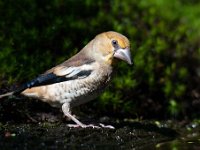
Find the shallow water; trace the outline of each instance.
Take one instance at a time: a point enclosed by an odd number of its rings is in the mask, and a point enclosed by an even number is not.
[[[157,144],[155,147],[156,149],[161,150],[171,150],[169,149],[178,150],[199,150],[200,148],[200,137],[196,137],[196,138],[184,140],[178,139],[171,141]]]

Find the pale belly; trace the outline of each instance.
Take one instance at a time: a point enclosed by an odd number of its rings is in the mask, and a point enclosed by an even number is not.
[[[103,90],[106,87],[98,87],[97,89],[96,84],[98,83],[91,85],[87,85],[80,83],[76,82],[68,83],[70,82],[64,83],[65,82],[53,85],[47,87],[47,92],[50,94],[43,98],[46,99],[51,105],[55,105],[58,103],[62,105],[64,103],[70,103],[71,108],[72,107],[80,105],[85,103],[94,99],[101,94]],[[69,87],[71,88],[68,88]]]

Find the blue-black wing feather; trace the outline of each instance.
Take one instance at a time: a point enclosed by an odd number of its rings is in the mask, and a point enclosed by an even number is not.
[[[62,76],[58,76],[53,73],[43,74],[32,80],[24,84],[16,90],[15,89],[15,94],[20,93],[24,90],[28,88],[32,88],[33,87],[46,85],[62,82],[72,80],[74,80],[78,78],[85,77],[89,76],[91,74],[92,70],[85,70],[81,71],[77,74],[74,76],[70,77]]]

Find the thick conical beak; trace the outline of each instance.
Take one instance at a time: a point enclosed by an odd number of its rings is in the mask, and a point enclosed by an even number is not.
[[[115,51],[114,56],[114,57],[125,61],[129,64],[131,65],[132,63],[130,49],[128,48],[124,48],[126,49],[119,49]]]

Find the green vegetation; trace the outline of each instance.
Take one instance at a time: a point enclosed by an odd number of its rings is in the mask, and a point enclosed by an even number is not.
[[[195,112],[200,103],[193,103],[198,97],[200,78],[198,75],[200,55],[199,41],[200,37],[200,2],[193,0],[194,1],[176,0],[178,1],[150,0],[146,1],[128,0],[124,1],[116,0],[106,2],[102,0],[96,2],[91,0],[79,0],[75,1],[71,0],[34,1],[30,0],[0,1],[0,61],[1,65],[0,70],[0,87],[10,86],[13,84],[20,84],[31,79],[44,71],[68,58],[74,54],[79,50],[98,33],[110,30],[117,31],[127,36],[131,40],[134,66],[129,66],[124,63],[119,63],[117,70],[117,74],[108,91],[103,94],[95,107],[101,107],[101,111],[117,114],[123,114],[130,117],[137,116],[152,117],[165,117],[173,116],[180,117],[184,116],[189,117],[197,117],[200,112]]]

